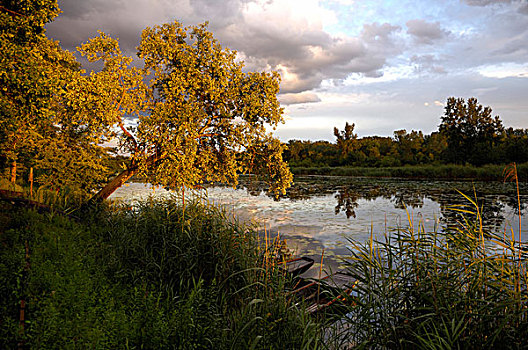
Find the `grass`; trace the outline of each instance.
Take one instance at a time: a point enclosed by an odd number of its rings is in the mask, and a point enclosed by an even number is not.
[[[235,217],[219,208],[195,201],[182,206],[180,197],[162,200],[148,199],[132,207],[124,205],[104,206],[85,212],[75,210],[77,200],[74,194],[42,192],[39,196],[53,209],[42,212],[0,201],[0,349],[26,347],[42,349],[69,348],[281,349],[401,348],[440,349],[523,348],[528,337],[528,254],[513,228],[506,232],[488,232],[483,227],[482,209],[476,198],[460,194],[467,200],[468,206],[453,206],[457,219],[430,232],[409,217],[409,226],[361,244],[351,241],[350,257],[345,262],[346,270],[359,281],[342,314],[328,315],[327,320],[340,320],[330,325],[307,315],[302,303],[297,305],[285,292],[291,282],[274,267],[277,250],[284,248],[267,240],[262,242],[254,228],[238,222]]]
[[[386,235],[378,241],[373,239],[361,245],[351,241],[356,248],[351,250],[346,270],[359,281],[350,307],[338,327],[333,327],[330,343],[335,347],[410,349],[439,349],[526,348],[528,333],[528,252],[515,237],[515,231],[499,233],[486,232],[482,226],[481,210],[476,200],[464,195],[470,206],[458,206],[451,208],[461,214],[458,221],[432,232],[426,232],[423,226],[415,231],[411,223],[408,228]]]
[[[288,280],[276,270],[264,264],[266,254],[260,244],[255,230],[238,222],[221,209],[196,202],[187,204],[183,209],[178,198],[163,201],[148,200],[133,208],[121,206],[100,208],[84,214],[77,221],[55,212],[39,213],[30,209],[14,207],[9,203],[2,203],[0,222],[0,319],[0,349],[10,349],[24,346],[37,349],[56,348],[165,348],[186,349],[313,348],[318,346],[320,325],[291,303],[283,292]],[[25,319],[20,323],[20,310],[24,303]]]
[[[477,167],[468,165],[418,165],[414,166],[392,167],[382,167],[378,168],[368,167],[292,167],[291,170],[296,175],[321,175],[344,176],[388,177],[394,177],[413,178],[420,179],[424,178],[433,179],[446,179],[450,180],[459,179],[502,181],[503,175],[504,165],[486,165],[481,167]],[[518,175],[520,181],[528,181],[528,163],[524,163],[517,166]]]

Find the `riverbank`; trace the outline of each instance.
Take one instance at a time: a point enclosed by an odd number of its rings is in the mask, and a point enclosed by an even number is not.
[[[291,170],[294,175],[315,175],[363,177],[390,177],[416,179],[466,180],[495,181],[502,181],[504,178],[504,170],[508,165],[486,165],[481,167],[477,167],[469,165],[423,165],[396,167],[381,167],[377,168],[371,167],[291,167]],[[520,181],[528,181],[528,163],[517,164],[517,173]]]
[[[94,348],[105,349],[128,348],[214,348],[218,349],[281,348],[311,348],[319,339],[319,324],[305,315],[304,309],[292,307],[284,292],[289,281],[271,262],[272,244],[267,252],[259,242],[256,230],[235,221],[219,208],[198,203],[187,203],[184,208],[177,199],[163,199],[138,202],[135,207],[123,206],[102,207],[85,212],[75,212],[75,219],[52,210],[40,213],[32,207],[15,206],[7,200],[0,203],[0,348]]]
[[[52,209],[40,212],[31,207],[16,206],[8,201],[0,201],[0,338],[0,348],[162,348],[277,349],[290,348],[330,349],[353,348],[437,348],[447,345],[452,348],[521,348],[528,333],[528,250],[520,249],[520,232],[514,227],[506,234],[485,229],[480,206],[465,197],[466,207],[456,206],[451,210],[464,212],[441,231],[429,230],[419,219],[381,236],[361,242],[350,239],[348,257],[344,259],[344,272],[357,280],[353,288],[335,300],[345,301],[340,314],[329,314],[323,319],[309,316],[302,301],[298,303],[288,292],[290,280],[274,268],[273,258],[283,246],[263,241],[256,228],[240,223],[231,213],[215,206],[189,201],[183,207],[181,198],[169,197],[162,199],[149,198],[120,205],[107,205],[80,212],[65,198],[46,203]]]
[[[324,272],[330,269],[334,272],[342,266],[341,257],[347,257],[347,244],[343,237],[349,237],[359,242],[368,241],[371,231],[378,237],[406,224],[407,213],[416,219],[420,218],[428,231],[442,226],[445,222],[456,219],[455,212],[449,209],[453,204],[464,204],[465,200],[458,191],[477,199],[485,212],[483,222],[485,229],[500,232],[518,226],[516,183],[499,181],[489,182],[414,180],[405,179],[325,176],[297,176],[293,187],[288,190],[287,196],[276,201],[273,196],[266,195],[267,183],[255,184],[247,178],[241,178],[237,189],[218,186],[208,187],[195,195],[201,198],[206,196],[210,202],[224,206],[236,215],[239,220],[258,223],[263,237],[265,228],[269,237],[281,236],[296,255],[312,257],[318,265],[324,248]],[[160,197],[171,195],[167,190],[138,183],[130,183],[117,190],[110,199],[132,202],[153,196]],[[520,183],[520,198],[523,203],[528,202],[528,183]],[[523,206],[523,240],[527,240],[528,220],[524,219],[528,213]],[[193,196],[191,192],[186,192],[190,200]],[[418,219],[414,223],[418,230]]]

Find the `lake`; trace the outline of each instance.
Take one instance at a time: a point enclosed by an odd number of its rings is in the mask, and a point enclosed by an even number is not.
[[[409,227],[410,220],[415,228],[422,224],[427,231],[440,230],[457,219],[458,215],[450,206],[470,203],[460,192],[477,201],[482,210],[485,228],[499,232],[506,231],[510,236],[512,226],[517,238],[518,234],[518,218],[517,191],[514,183],[488,182],[418,180],[311,176],[298,176],[286,196],[277,200],[267,194],[265,185],[242,177],[237,188],[210,186],[199,192],[200,197],[206,193],[210,202],[224,206],[235,213],[241,220],[257,222],[260,227],[273,237],[278,235],[287,241],[288,247],[293,250],[295,255],[307,255],[319,261],[324,248],[324,268],[335,270],[340,267],[341,257],[346,257],[350,247],[347,238],[362,242],[370,238],[371,232],[376,236],[392,233],[399,228]],[[110,198],[131,201],[151,195],[166,196],[168,191],[139,183],[129,183],[116,191]],[[527,220],[528,183],[520,183],[522,239],[528,240],[527,232],[528,226]]]

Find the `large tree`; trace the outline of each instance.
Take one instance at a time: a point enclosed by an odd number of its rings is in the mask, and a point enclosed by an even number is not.
[[[441,119],[441,123],[438,130],[446,136],[447,146],[445,157],[447,161],[455,163],[463,163],[468,162],[476,165],[480,165],[490,161],[491,151],[496,144],[500,139],[503,129],[502,123],[498,116],[492,117],[492,109],[479,104],[476,98],[470,98],[466,101],[461,98],[450,97],[447,101],[444,115]]]
[[[149,101],[141,108],[137,107],[138,99],[130,98],[130,111],[137,112],[137,129],[125,131],[122,121],[125,116],[123,104],[116,105],[116,121],[121,128],[122,150],[131,154],[131,161],[127,168],[104,187],[93,199],[105,199],[134,174],[145,176],[150,183],[170,188],[191,188],[204,182],[218,182],[236,184],[239,173],[249,173],[261,176],[269,181],[271,191],[277,194],[283,193],[292,181],[292,176],[282,157],[283,145],[267,131],[267,127],[275,128],[283,120],[282,111],[276,97],[279,90],[279,77],[277,73],[254,72],[243,72],[243,63],[237,60],[236,52],[222,47],[204,25],[184,27],[178,22],[144,29],[138,55],[144,62],[144,75],[152,77],[149,86]],[[109,80],[121,83],[123,96],[135,96],[143,91],[137,78],[129,79],[129,84],[123,84],[122,76],[137,77],[127,65],[111,64],[115,73]],[[87,57],[91,60],[103,59],[107,68],[112,59],[122,60],[115,44],[106,44],[112,39],[105,37],[97,45],[89,44],[84,49],[92,53]]]
[[[123,55],[116,40],[102,33],[77,49],[91,62],[102,61],[102,68],[88,74],[82,70],[72,54],[61,49],[58,43],[46,38],[44,25],[59,13],[56,0],[4,1],[0,7],[0,148],[0,160],[6,165],[11,163],[13,178],[17,171],[17,162],[36,167],[39,184],[56,188],[75,187],[87,194],[100,189],[93,199],[103,200],[134,174],[145,176],[151,183],[171,188],[191,187],[209,180],[235,184],[240,173],[251,173],[264,177],[270,182],[270,190],[279,195],[291,182],[292,176],[282,157],[283,145],[267,131],[267,127],[273,128],[282,121],[282,112],[276,97],[279,87],[279,76],[275,73],[242,72],[243,64],[236,59],[236,52],[221,47],[204,25],[184,28],[178,22],[145,29],[138,54],[144,61],[144,69],[134,68],[131,58]],[[130,155],[131,161],[120,174],[104,185],[108,172],[103,162],[109,153],[100,145],[112,139],[118,139],[120,151]],[[135,129],[126,128],[125,121],[129,117],[137,122]],[[150,85],[144,82],[152,77]]]

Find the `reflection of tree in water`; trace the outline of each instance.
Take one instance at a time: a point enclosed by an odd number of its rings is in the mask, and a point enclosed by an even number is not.
[[[286,198],[293,200],[308,200],[314,197],[332,195],[337,202],[335,209],[336,216],[342,213],[348,218],[355,218],[360,199],[372,200],[381,199],[389,200],[397,209],[411,209],[422,208],[426,199],[439,203],[443,224],[452,224],[461,219],[462,213],[452,210],[453,206],[464,205],[467,210],[475,211],[471,204],[458,190],[477,202],[483,218],[485,228],[489,230],[496,230],[502,228],[505,220],[503,213],[506,205],[510,207],[518,214],[516,187],[498,182],[479,183],[475,186],[472,182],[452,181],[412,181],[392,179],[342,178],[314,176],[312,177],[295,177],[295,183],[287,192]],[[240,188],[245,188],[251,195],[258,195],[266,191],[266,185],[262,183],[241,181]],[[528,196],[524,195],[521,199],[521,212],[525,209]],[[528,188],[528,184],[522,183],[521,193],[525,193]]]
[[[501,196],[501,201],[513,209],[515,215],[519,215],[519,204],[518,199],[516,195],[509,195],[511,196],[504,195],[506,196]],[[525,211],[526,207],[526,203],[521,200],[520,205],[520,209],[521,213]]]
[[[410,208],[422,208],[424,203],[424,199],[425,195],[419,191],[415,191],[407,189],[399,189],[390,195],[392,196],[391,201],[394,204],[395,208],[403,209]]]
[[[453,225],[459,222],[463,222],[464,218],[471,220],[476,219],[476,215],[472,215],[468,213],[462,213],[454,209],[461,209],[476,213],[477,208],[459,193],[453,190],[450,196],[443,195],[437,196],[433,196],[430,198],[440,204],[442,218],[442,222],[446,225]],[[496,231],[500,230],[505,220],[503,213],[504,205],[498,196],[494,195],[486,195],[479,193],[465,194],[478,205],[478,209],[483,220],[483,225],[486,230]]]
[[[348,188],[343,190],[339,190],[335,196],[337,200],[337,204],[335,208],[335,213],[337,216],[340,212],[344,212],[348,219],[351,217],[356,218],[355,208],[359,205],[357,201],[362,197],[358,193],[350,191]]]

